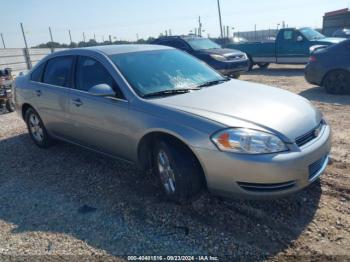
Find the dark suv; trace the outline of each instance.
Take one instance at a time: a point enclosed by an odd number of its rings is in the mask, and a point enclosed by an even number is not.
[[[246,54],[240,51],[232,49],[224,49],[219,45],[211,40],[207,38],[203,38],[198,36],[169,36],[167,37],[162,37],[156,40],[151,44],[163,45],[173,47],[184,51],[192,55],[205,62],[212,67],[223,74],[231,77],[238,78],[241,72],[248,71],[250,62]]]

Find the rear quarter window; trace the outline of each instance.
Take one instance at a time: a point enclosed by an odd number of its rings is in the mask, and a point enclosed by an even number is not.
[[[293,38],[293,32],[295,31],[287,30],[285,31],[284,31],[283,35],[283,39],[286,40],[292,40]]]

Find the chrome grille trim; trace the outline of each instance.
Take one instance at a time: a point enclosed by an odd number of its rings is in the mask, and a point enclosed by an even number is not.
[[[325,124],[326,123],[322,120],[317,126],[305,134],[296,138],[295,141],[296,144],[300,147],[308,143],[318,137],[318,135],[316,135],[316,130],[319,129],[322,133],[323,128]]]

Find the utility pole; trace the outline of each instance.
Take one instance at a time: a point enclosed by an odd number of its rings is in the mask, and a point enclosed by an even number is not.
[[[70,43],[72,44],[73,41],[72,40],[71,31],[69,30]]]
[[[217,0],[218,8],[219,17],[220,27],[221,38],[223,38],[223,29],[222,24],[221,11],[220,4],[220,0]]]
[[[49,30],[51,42],[55,42],[53,40],[52,30],[51,32],[51,27],[49,27]]]
[[[52,53],[54,52],[53,41],[54,43],[51,29],[51,27],[49,27],[49,30],[51,42],[51,48],[50,46],[51,50],[51,54]]]
[[[94,32],[94,38],[95,42],[97,42],[96,38],[96,34]]]
[[[172,36],[172,31],[173,30],[169,29],[169,36]]]
[[[31,60],[30,59],[28,46],[24,30],[23,25],[23,23],[20,23],[21,28],[22,32],[25,45],[25,55],[27,64],[27,68],[30,69],[32,68]]]
[[[5,49],[6,49],[5,43],[3,35],[3,33],[1,33],[1,37],[4,50]]]
[[[83,31],[83,42],[85,43],[86,42],[85,33]]]
[[[198,35],[201,36],[202,36],[202,27],[201,18],[199,15],[198,24]]]
[[[228,39],[230,36],[230,31],[229,26],[226,27],[227,31],[227,34],[226,35]]]
[[[255,23],[254,28],[254,38],[256,42],[257,40],[257,27]]]
[[[110,34],[109,36],[109,41],[111,45],[112,43],[112,38]]]

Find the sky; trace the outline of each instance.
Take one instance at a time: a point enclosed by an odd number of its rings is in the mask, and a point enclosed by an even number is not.
[[[107,40],[109,35],[118,40],[136,40],[137,36],[141,38],[156,37],[170,29],[173,34],[186,34],[198,26],[198,17],[201,16],[205,36],[208,34],[213,37],[219,36],[220,32],[217,4],[217,0],[0,0],[1,11],[0,16],[0,33],[3,33],[6,47],[24,47],[20,25],[22,21],[29,46],[31,46],[50,41],[49,27],[51,27],[54,41],[64,43],[70,43],[68,30],[70,29],[74,42],[83,41],[83,31],[87,40],[93,38],[95,33],[97,41]],[[302,27],[300,26],[322,27],[322,18],[325,12],[350,7],[350,0],[248,0],[244,1],[232,0],[220,0],[223,25],[234,27],[236,31],[253,31],[255,23],[258,29],[276,28],[277,24],[283,21],[290,26]]]

